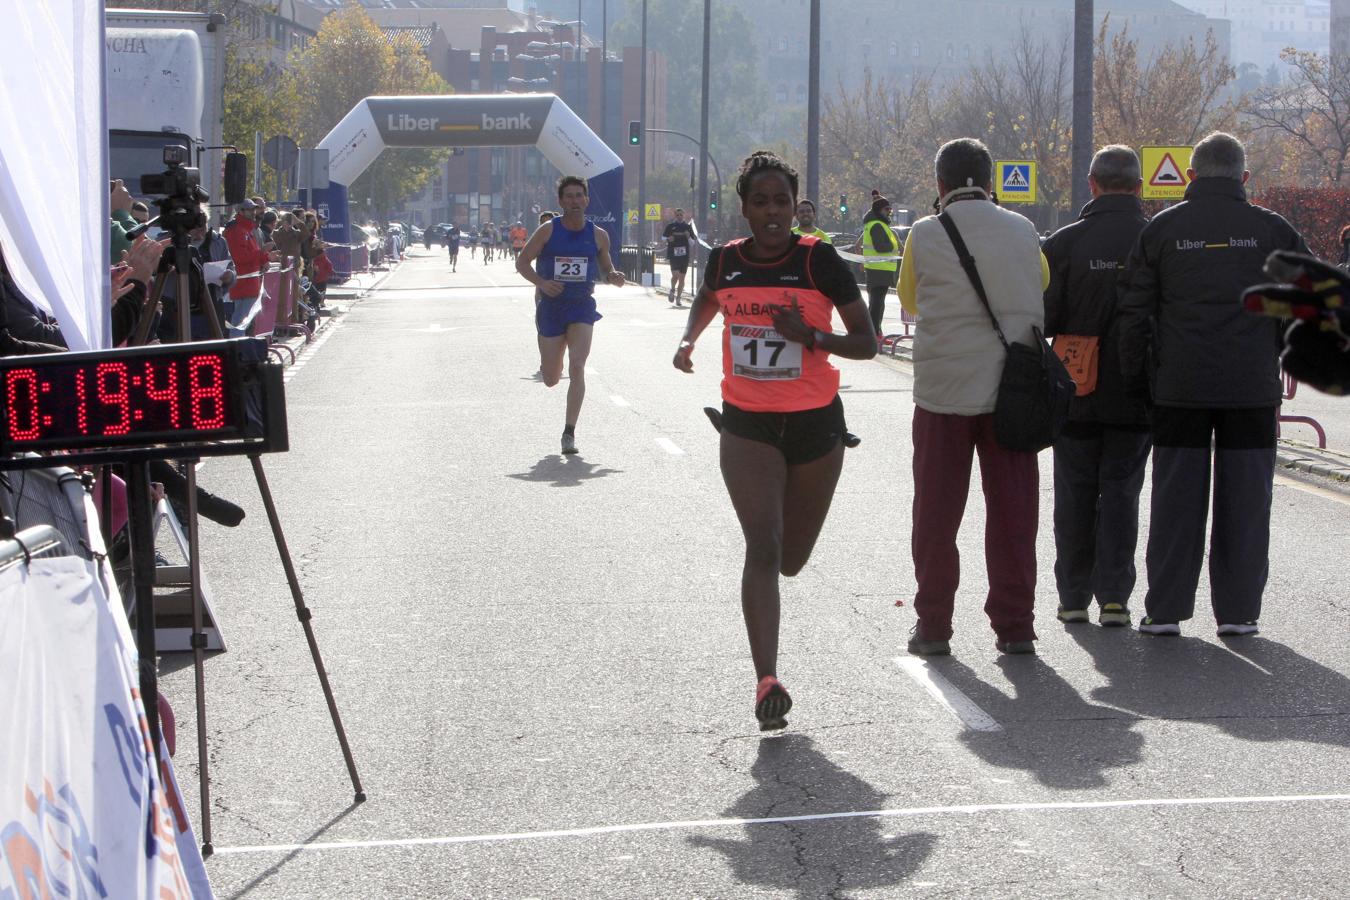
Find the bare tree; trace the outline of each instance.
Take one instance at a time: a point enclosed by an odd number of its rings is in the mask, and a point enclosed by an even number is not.
[[[1192,145],[1207,132],[1232,126],[1235,120],[1234,109],[1223,102],[1224,88],[1236,77],[1210,31],[1201,49],[1191,41],[1168,45],[1153,58],[1140,61],[1137,41],[1129,35],[1127,26],[1108,36],[1109,16],[1099,28],[1094,72],[1095,94],[1095,130],[1099,143],[1118,143],[1136,147],[1150,145]]]
[[[1310,163],[1316,178],[1330,185],[1346,184],[1350,161],[1350,61],[1343,59],[1332,60],[1317,53],[1286,48],[1280,58],[1294,69],[1287,83],[1278,87],[1260,89],[1249,98],[1244,108],[1248,119],[1260,129],[1282,138]]]

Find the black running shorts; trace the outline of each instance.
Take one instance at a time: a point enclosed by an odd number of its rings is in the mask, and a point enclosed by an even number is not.
[[[837,394],[831,404],[820,408],[788,413],[747,411],[724,401],[722,424],[724,430],[739,437],[772,445],[780,450],[789,466],[811,462],[828,454],[841,442],[846,429],[843,404]]]

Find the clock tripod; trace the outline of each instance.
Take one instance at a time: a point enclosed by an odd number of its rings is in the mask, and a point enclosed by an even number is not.
[[[129,531],[137,618],[137,639],[140,655],[142,695],[156,753],[159,747],[153,596],[155,573],[149,464],[142,461],[128,464]],[[194,667],[201,809],[202,856],[213,853],[206,723],[204,661],[207,637],[204,632],[195,458],[181,458],[185,471],[190,594],[192,613],[191,645]],[[353,786],[355,804],[366,799],[311,623],[312,614],[305,601],[261,460],[259,450],[247,453],[279,556]],[[171,232],[172,270],[176,278],[176,331],[178,342],[191,341],[191,281],[194,273],[188,233],[201,216],[196,195],[187,203],[172,194],[157,202],[161,210],[159,221]],[[147,340],[171,269],[161,264],[148,291],[133,338],[139,344]],[[213,337],[224,339],[222,324],[205,282],[198,275],[201,312]]]

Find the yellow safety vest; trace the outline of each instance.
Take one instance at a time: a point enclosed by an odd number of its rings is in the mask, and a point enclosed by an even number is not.
[[[863,254],[865,258],[871,257],[894,256],[898,255],[899,244],[888,223],[880,220],[872,220],[866,224],[863,233]],[[876,225],[886,228],[891,239],[892,249],[880,250],[873,246],[873,229]],[[898,267],[898,260],[890,259],[863,263],[865,269],[895,272]]]
[[[827,233],[817,227],[809,231],[802,230],[800,227],[795,227],[791,230],[797,234],[803,236],[812,236],[817,237],[821,242],[832,244],[831,240]]]

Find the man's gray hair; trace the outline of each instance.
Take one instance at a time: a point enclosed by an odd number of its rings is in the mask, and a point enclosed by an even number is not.
[[[991,189],[993,177],[993,162],[991,153],[985,143],[973,138],[960,138],[948,142],[941,146],[935,158],[935,171],[937,179],[945,185],[948,191],[969,186]]]
[[[1190,167],[1194,170],[1197,177],[1220,177],[1241,179],[1246,169],[1244,146],[1235,136],[1221,132],[1214,132],[1201,139],[1193,149]]]
[[[1097,151],[1091,162],[1089,173],[1096,183],[1099,189],[1105,192],[1133,192],[1141,180],[1141,166],[1139,158],[1132,148],[1122,145],[1108,145]]]

